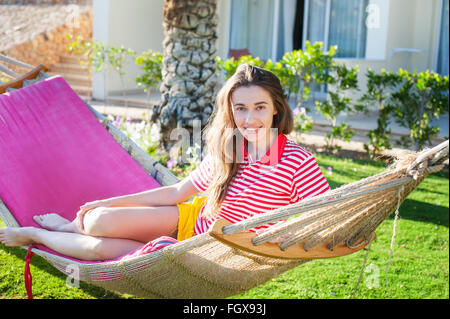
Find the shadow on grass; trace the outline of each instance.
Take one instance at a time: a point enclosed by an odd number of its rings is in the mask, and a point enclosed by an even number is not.
[[[449,227],[449,208],[430,204],[415,200],[409,199],[407,198],[402,204],[399,210],[399,215],[402,219],[406,219],[416,221],[424,222]],[[393,220],[394,214],[392,214],[388,217]]]
[[[434,190],[429,190],[423,187],[422,188],[420,184],[416,189],[420,191],[421,192],[432,194],[436,194],[448,196],[448,193],[445,193]]]
[[[119,299],[124,298],[118,294],[111,292],[99,287],[94,286],[90,284],[80,281],[80,289],[85,293],[95,298],[108,299]],[[44,271],[50,275],[57,277],[65,281],[67,276],[55,268],[43,258],[35,254],[32,259],[31,262],[32,265],[37,268]],[[26,250],[20,247],[7,247],[3,245],[0,245],[0,249],[1,249],[15,256],[19,259],[24,260],[26,255]]]

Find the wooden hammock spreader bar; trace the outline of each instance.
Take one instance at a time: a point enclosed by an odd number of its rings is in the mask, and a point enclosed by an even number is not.
[[[338,245],[332,250],[327,248],[329,241],[322,243],[307,251],[303,247],[304,242],[291,246],[285,250],[280,250],[279,244],[267,242],[257,246],[252,243],[252,239],[255,237],[255,233],[248,231],[238,233],[231,235],[224,234],[222,230],[226,226],[232,224],[224,219],[219,219],[214,224],[209,234],[219,241],[220,241],[229,246],[262,256],[275,258],[290,259],[306,259],[329,258],[337,257],[351,254],[360,250],[367,246],[367,244],[376,238],[375,233],[368,240],[363,239],[355,245],[355,248],[350,248],[344,243]]]
[[[6,83],[0,85],[0,94],[1,94],[5,93],[8,88],[12,88],[17,89],[22,87],[24,81],[33,79],[42,71],[47,71],[47,69],[44,65],[40,65],[35,68],[29,72],[24,75]]]

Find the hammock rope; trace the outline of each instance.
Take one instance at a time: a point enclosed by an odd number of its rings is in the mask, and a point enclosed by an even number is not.
[[[364,272],[366,263],[368,258],[368,254],[369,254],[372,243],[371,240],[366,248],[365,247],[366,253],[363,262],[359,277],[354,289],[352,297],[352,299],[355,299],[356,294],[358,290],[358,288]]]
[[[395,216],[393,226],[393,230],[390,247],[389,255],[385,273],[386,281],[385,285],[386,287],[386,294],[388,294],[388,273],[390,265],[392,255],[394,247],[394,243],[396,234],[397,223],[399,216],[399,210],[401,203],[401,197],[403,196],[399,195],[404,192],[404,187],[402,186],[398,191],[398,201],[397,208],[395,212]]]

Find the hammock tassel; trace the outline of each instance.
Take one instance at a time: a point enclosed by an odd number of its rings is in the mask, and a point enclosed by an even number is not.
[[[34,254],[32,251],[33,248],[36,248],[33,245],[28,248],[26,257],[25,258],[25,267],[24,274],[25,286],[27,293],[28,299],[33,299],[32,290],[32,277],[30,269],[30,263],[32,258]]]

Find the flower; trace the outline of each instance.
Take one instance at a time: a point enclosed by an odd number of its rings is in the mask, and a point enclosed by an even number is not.
[[[296,107],[293,111],[293,115],[296,116],[300,113],[300,111],[298,107]]]
[[[301,106],[300,111],[303,115],[306,115],[306,109],[303,107],[302,108]]]
[[[329,174],[332,174],[332,167],[328,166],[327,169]]]
[[[169,169],[173,169],[176,164],[176,163],[175,161],[171,159],[171,161],[170,159],[167,163],[167,168]]]

